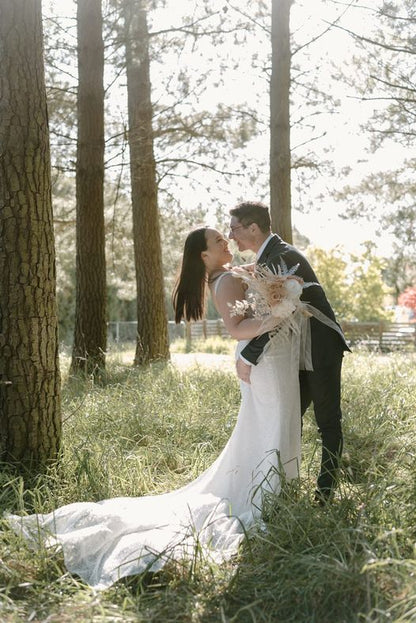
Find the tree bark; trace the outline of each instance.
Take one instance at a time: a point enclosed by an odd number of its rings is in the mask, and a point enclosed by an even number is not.
[[[57,456],[61,434],[60,399],[60,383],[57,330],[55,257],[51,195],[49,137],[43,59],[43,41],[40,0],[3,0],[0,4],[0,137],[1,149],[0,172],[0,460],[24,464],[33,468],[40,468]]]
[[[107,341],[105,235],[103,186],[104,180],[104,88],[103,83],[104,61],[104,52],[102,32],[101,0],[78,0],[77,13],[78,39],[78,130],[76,180],[76,203],[77,213],[76,236],[76,302],[74,339],[71,368],[73,372],[79,370],[97,376],[105,366],[105,355]]]
[[[272,227],[286,242],[292,242],[291,201],[291,167],[290,144],[290,113],[289,106],[290,84],[290,64],[291,60],[290,45],[290,31],[289,24],[291,0],[272,0],[272,68],[270,92],[270,199]]]
[[[164,296],[162,260],[157,195],[156,172],[153,145],[152,113],[149,52],[149,37],[146,11],[140,0],[125,0],[124,7],[126,46],[128,104],[131,187],[136,278],[137,290],[137,341],[135,359],[135,365],[141,365],[157,360],[168,360],[169,351],[166,308]]]

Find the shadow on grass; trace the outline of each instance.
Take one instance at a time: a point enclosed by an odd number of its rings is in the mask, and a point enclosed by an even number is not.
[[[159,573],[149,573],[126,578],[91,599],[93,591],[65,572],[60,554],[45,555],[45,559],[32,557],[3,537],[3,553],[10,546],[14,554],[7,574],[4,568],[1,575],[8,598],[26,609],[37,600],[43,600],[42,612],[46,617],[58,612],[63,620],[68,620],[75,601],[78,618],[98,616],[103,621],[119,620],[173,623],[215,623],[222,621],[229,623],[310,623],[348,623],[399,620],[411,607],[410,575],[405,565],[398,562],[400,556],[403,562],[412,553],[404,535],[385,534],[381,539],[382,526],[370,519],[379,503],[369,496],[366,505],[354,497],[354,487],[342,482],[333,503],[324,507],[316,506],[300,486],[288,486],[269,508],[267,524],[262,529],[253,531],[234,559],[219,566],[202,561],[195,564],[168,563]]]
[[[321,623],[341,622],[346,623],[391,621],[393,616],[402,617],[412,606],[411,580],[404,564],[382,564],[383,560],[391,560],[395,552],[405,558],[412,555],[407,544],[387,536],[384,545],[380,539],[380,526],[369,521],[370,512],[359,499],[354,499],[354,491],[343,486],[337,494],[332,504],[322,508],[313,504],[307,494],[301,490],[288,489],[288,493],[279,497],[269,515],[265,529],[253,532],[249,541],[243,544],[238,555],[232,562],[216,567],[201,563],[192,576],[184,569],[166,569],[146,581],[135,579],[128,580],[125,585],[140,601],[140,608],[152,613],[149,620],[184,621],[242,623],[263,622],[308,623],[314,621]],[[379,502],[368,498],[368,505]]]

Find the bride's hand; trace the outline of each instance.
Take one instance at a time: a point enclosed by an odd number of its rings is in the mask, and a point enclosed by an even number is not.
[[[250,384],[251,367],[252,366],[246,363],[239,357],[236,362],[236,370],[238,378],[248,384]]]

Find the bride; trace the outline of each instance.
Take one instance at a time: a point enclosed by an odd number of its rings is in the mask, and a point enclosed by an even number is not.
[[[298,476],[300,456],[300,408],[298,375],[299,355],[298,332],[292,330],[284,339],[272,338],[258,365],[253,368],[250,385],[241,381],[241,405],[235,427],[225,447],[213,464],[194,481],[181,488],[165,494],[135,498],[114,498],[95,503],[82,502],[65,505],[48,514],[23,516],[8,515],[7,519],[15,531],[21,534],[33,545],[62,546],[66,568],[96,589],[104,589],[123,577],[148,571],[158,571],[171,559],[181,560],[192,559],[196,546],[208,557],[220,563],[235,554],[248,529],[262,522],[262,509],[268,496],[279,493],[282,479],[289,480]],[[236,352],[237,356],[248,340],[272,328],[277,322],[272,316],[259,318],[235,314],[235,308],[245,299],[246,291],[244,280],[239,278],[227,267],[232,258],[227,241],[219,231],[206,226],[190,232],[185,243],[181,273],[173,295],[176,322],[203,318],[207,284],[229,334],[238,340]]]

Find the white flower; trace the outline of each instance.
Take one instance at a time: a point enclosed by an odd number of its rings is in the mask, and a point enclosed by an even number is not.
[[[234,268],[231,273],[245,282],[252,291],[247,294],[247,300],[241,301],[236,301],[234,305],[230,304],[231,315],[247,315],[263,319],[268,315],[272,315],[276,320],[276,330],[288,331],[294,324],[293,315],[298,309],[303,311],[304,306],[300,299],[303,288],[319,284],[309,283],[304,283],[302,279],[294,275],[298,268],[298,264],[288,269],[285,263],[281,259],[281,265],[271,269],[266,266],[257,266],[250,271],[241,267]]]
[[[230,316],[244,316],[251,310],[251,306],[250,302],[246,300],[241,300],[243,301],[236,301],[234,305],[230,303],[228,303],[229,308],[230,306],[231,311]]]
[[[284,319],[295,311],[296,305],[287,298],[285,298],[277,304],[271,307],[271,313],[274,317]]]
[[[285,283],[285,289],[287,294],[289,298],[296,299],[300,297],[303,288],[300,282],[296,279],[291,278],[293,279],[287,279]]]

